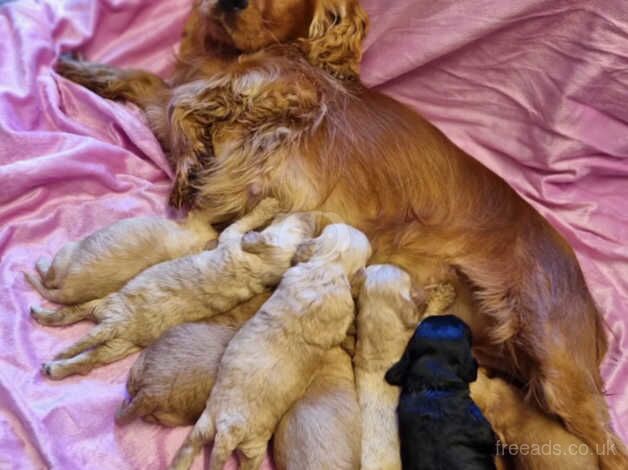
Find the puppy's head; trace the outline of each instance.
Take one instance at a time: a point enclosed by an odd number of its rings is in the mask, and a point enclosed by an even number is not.
[[[444,389],[466,387],[468,383],[475,381],[477,376],[477,364],[471,352],[472,340],[471,332],[468,326],[456,316],[450,315],[427,317],[417,328],[402,357],[386,374],[386,379],[390,384],[413,388],[427,388]]]
[[[358,74],[362,43],[366,33],[368,20],[366,14],[359,4],[358,0],[201,0],[198,7],[198,12],[205,23],[204,27],[209,37],[213,41],[244,52],[257,51],[269,45],[299,40],[312,63],[325,69],[339,78],[350,78]]]
[[[317,217],[314,213],[300,212],[302,213],[284,214],[278,215],[267,228],[260,232],[252,231],[245,234],[242,239],[242,249],[247,252],[261,255],[268,254],[272,252],[282,252],[289,253],[291,258],[297,249],[304,241],[312,238],[317,232]]]
[[[303,262],[314,261],[322,263],[340,263],[349,278],[353,278],[358,271],[365,266],[372,253],[371,245],[366,236],[360,231],[346,224],[338,223],[326,226],[319,237],[305,242],[298,248],[294,258],[294,262]]]
[[[368,323],[378,328],[390,328],[394,320],[389,312],[393,310],[404,330],[415,328],[418,321],[418,310],[414,302],[411,278],[403,269],[393,265],[371,265],[364,270],[362,276],[356,276],[355,284],[360,284],[353,287],[359,290],[359,296],[360,312],[358,318],[358,323]],[[366,306],[370,308],[361,308]],[[363,318],[366,314],[367,318]]]

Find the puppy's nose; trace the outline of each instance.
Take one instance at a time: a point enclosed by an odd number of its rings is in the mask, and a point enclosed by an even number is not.
[[[230,12],[234,11],[243,10],[248,6],[248,0],[219,0],[218,3],[219,7],[225,11]]]

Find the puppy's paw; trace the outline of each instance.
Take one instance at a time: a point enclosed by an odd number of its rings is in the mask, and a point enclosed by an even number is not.
[[[58,380],[66,376],[61,373],[62,369],[57,361],[49,361],[41,365],[41,373],[45,376],[54,380]]]
[[[267,214],[270,216],[273,216],[281,211],[281,207],[280,203],[277,199],[268,197],[263,199],[255,208],[255,211],[259,211],[260,213]]]
[[[428,304],[426,313],[433,314],[440,314],[445,312],[453,303],[456,297],[456,292],[454,286],[448,283],[443,283],[431,286],[427,289],[428,293]]]
[[[52,316],[55,312],[53,310],[45,309],[41,307],[32,305],[30,308],[30,314],[33,319],[39,323],[47,326],[53,324]]]

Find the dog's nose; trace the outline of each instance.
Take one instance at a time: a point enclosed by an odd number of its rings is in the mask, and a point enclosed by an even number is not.
[[[244,10],[248,5],[248,0],[219,0],[218,4],[220,8],[225,11],[230,12],[240,10]]]

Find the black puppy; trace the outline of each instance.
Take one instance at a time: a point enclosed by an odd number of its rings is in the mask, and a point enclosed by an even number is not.
[[[480,470],[495,469],[496,438],[490,425],[470,397],[468,384],[477,379],[477,364],[471,353],[472,339],[470,329],[462,320],[452,315],[428,317],[418,326],[401,359],[386,374],[386,381],[392,385],[403,386],[397,411],[399,426],[402,465],[404,470]]]

